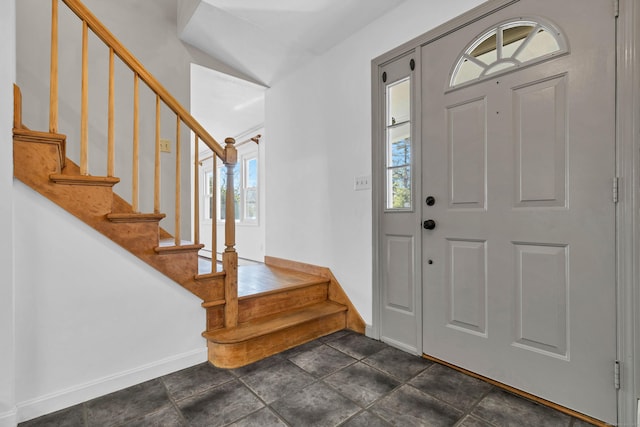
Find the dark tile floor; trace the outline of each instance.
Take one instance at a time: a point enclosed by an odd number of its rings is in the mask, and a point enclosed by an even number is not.
[[[589,425],[558,412],[512,395],[488,384],[445,367],[397,350],[382,343],[348,331],[341,331],[239,369],[224,370],[203,364],[134,386],[19,425],[24,427],[43,426],[291,426],[452,426],[462,427],[535,426],[583,427]]]

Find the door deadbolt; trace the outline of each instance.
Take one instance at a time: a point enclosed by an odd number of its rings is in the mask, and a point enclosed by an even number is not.
[[[427,206],[433,206],[435,203],[435,198],[433,196],[429,196],[426,198],[426,202]]]

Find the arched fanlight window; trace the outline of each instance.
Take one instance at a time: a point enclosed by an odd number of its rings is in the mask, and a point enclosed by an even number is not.
[[[517,19],[504,22],[484,32],[471,43],[466,48],[458,58],[452,71],[449,86],[453,88],[480,81],[491,76],[527,65],[541,62],[569,51],[565,36],[556,27],[549,23],[537,18],[535,19]]]

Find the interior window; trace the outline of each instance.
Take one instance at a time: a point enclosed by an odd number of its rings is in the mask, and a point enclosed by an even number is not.
[[[240,157],[239,161],[234,168],[234,200],[235,220],[244,223],[257,223],[259,216],[259,201],[258,197],[259,181],[259,165],[257,152],[251,152]],[[217,185],[219,201],[217,217],[218,221],[224,221],[226,212],[227,170],[223,164],[218,167],[218,178]]]
[[[204,172],[204,201],[203,205],[204,213],[204,220],[212,220],[215,216],[214,207],[215,187],[214,174],[213,170],[208,170]]]
[[[497,73],[546,60],[568,51],[565,39],[561,32],[550,24],[541,22],[537,20],[511,20],[503,23],[483,33],[472,42],[458,58],[452,73],[449,84],[452,88],[484,79]]]
[[[226,205],[227,183],[227,169],[225,165],[218,167],[219,185],[218,187],[219,201],[218,205],[219,211],[218,219],[223,222],[226,218]],[[234,191],[233,197],[234,201],[235,220],[240,221],[240,191],[241,185],[240,176],[240,163],[234,167],[233,179]]]
[[[258,160],[255,156],[244,160],[243,198],[244,203],[243,216],[245,221],[256,221],[258,218]]]

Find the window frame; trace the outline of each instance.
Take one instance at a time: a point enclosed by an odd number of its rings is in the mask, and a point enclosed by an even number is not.
[[[414,97],[413,93],[414,77],[412,72],[405,75],[390,82],[384,84],[383,91],[385,100],[384,104],[385,106],[383,127],[385,151],[384,162],[384,183],[385,187],[384,206],[384,212],[413,212],[416,204],[415,199],[415,179],[414,172],[416,159],[415,158],[414,129]],[[389,88],[405,83],[403,82],[409,82],[409,113],[405,120],[395,122],[389,119],[391,110],[391,100],[389,94]],[[410,157],[409,162],[401,165],[393,165],[391,160],[392,154],[392,142],[390,136],[390,132],[394,129],[398,129],[404,126],[408,126],[408,142]],[[394,171],[403,169],[407,170],[409,175],[409,207],[393,207],[391,201],[394,195],[393,190],[393,180],[391,176]]]
[[[449,92],[500,76],[504,75],[523,68],[533,66],[570,53],[570,49],[567,37],[555,24],[543,18],[535,16],[523,16],[505,20],[482,31],[468,43],[457,57],[449,73],[446,92]],[[458,73],[466,58],[468,58],[473,50],[493,34],[496,34],[497,41],[503,38],[497,36],[498,31],[502,32],[503,29],[508,29],[523,24],[530,24],[536,31],[543,30],[547,32],[553,36],[558,45],[558,50],[521,62],[514,58],[499,58],[490,64],[486,64],[485,68],[478,77],[458,84],[454,83]],[[514,62],[513,66],[493,72],[487,73],[486,71],[500,62]]]

